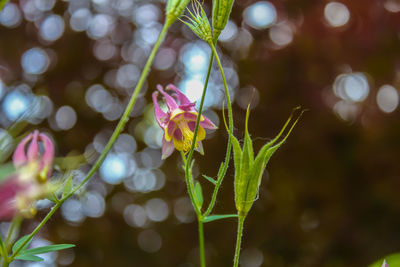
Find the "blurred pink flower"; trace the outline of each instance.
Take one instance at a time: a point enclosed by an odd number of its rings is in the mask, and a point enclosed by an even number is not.
[[[195,104],[191,102],[188,98],[173,85],[168,85],[165,89],[175,91],[172,95],[166,93],[160,84],[156,87],[160,93],[164,96],[168,111],[164,112],[160,107],[157,100],[158,94],[156,90],[152,96],[154,104],[156,120],[164,132],[162,143],[162,159],[164,159],[171,155],[175,148],[179,151],[188,152],[191,148],[194,135],[194,130],[198,114],[197,110],[194,108]],[[215,129],[217,128],[209,119],[202,115],[200,121],[196,139],[196,150],[203,154],[203,149],[201,141],[205,139],[206,133],[204,129]]]
[[[40,133],[36,130],[32,133],[31,133],[22,140],[16,148],[13,157],[13,161],[16,168],[20,167],[29,163],[35,162],[39,164],[39,172],[38,176],[43,182],[51,175],[54,156],[54,146],[51,140],[47,135]],[[41,142],[43,146],[43,154],[40,150],[39,142]]]
[[[50,185],[47,183],[40,183],[36,177],[37,171],[37,165],[33,163],[19,168],[16,172],[7,177],[0,185],[0,221],[4,221],[11,220],[17,213],[25,217],[32,217],[36,212],[34,205],[35,201],[47,195],[49,191]]]
[[[389,266],[386,261],[385,259],[382,265],[382,267],[389,267]]]

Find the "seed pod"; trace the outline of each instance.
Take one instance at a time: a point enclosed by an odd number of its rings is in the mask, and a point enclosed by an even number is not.
[[[269,160],[277,149],[282,145],[287,138],[298,121],[303,112],[303,110],[292,124],[284,137],[278,142],[279,139],[291,121],[293,116],[293,113],[287,121],[278,135],[271,141],[263,146],[256,157],[254,159],[253,144],[247,129],[249,113],[249,108],[246,115],[245,132],[243,150],[240,146],[239,142],[236,137],[232,136],[232,143],[234,154],[235,176],[234,182],[235,196],[235,202],[239,217],[246,217],[247,213],[248,213],[257,197],[262,176]]]
[[[225,27],[230,16],[230,15],[234,1],[235,0],[213,0],[212,20],[213,32],[214,41],[216,41],[218,38],[221,32]]]
[[[172,23],[184,13],[186,7],[190,1],[191,0],[168,0],[166,7],[166,11],[167,21],[172,24]]]
[[[196,0],[194,0],[193,3],[193,11],[192,13],[189,9],[188,11],[190,15],[190,16],[187,17],[189,21],[183,21],[196,35],[208,43],[212,43],[213,40],[212,35],[211,27],[207,17],[203,8],[200,3]]]

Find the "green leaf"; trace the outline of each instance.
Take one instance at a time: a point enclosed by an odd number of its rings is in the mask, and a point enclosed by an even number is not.
[[[24,255],[28,255],[26,254],[32,255],[41,254],[56,251],[71,248],[76,246],[73,244],[54,244],[56,245],[52,245],[34,248],[26,250],[25,250],[20,254]]]
[[[9,0],[0,0],[0,12],[2,10],[5,5]]]
[[[14,258],[18,260],[32,261],[36,262],[41,261],[45,260],[44,259],[40,257],[34,255],[28,254],[22,254],[24,255],[20,255]]]
[[[196,182],[195,187],[195,194],[197,202],[198,206],[199,204],[199,208],[200,210],[203,204],[203,195],[201,185],[199,182]]]
[[[70,175],[64,184],[63,190],[62,197],[63,198],[69,194],[72,191],[73,179],[72,180],[73,177],[71,173]]]
[[[387,263],[390,266],[388,267],[393,267],[400,266],[400,253],[395,253],[384,257],[376,261],[370,265],[368,266],[371,267],[381,267],[384,260],[386,259]]]
[[[216,185],[216,182],[214,178],[213,180],[213,178],[203,174],[202,176],[207,180],[213,184]]]
[[[0,182],[4,180],[9,177],[9,175],[15,172],[15,168],[13,164],[11,163],[7,163],[9,164],[5,164],[1,166],[0,167]]]
[[[239,216],[236,214],[225,214],[223,215],[212,215],[205,217],[203,222],[212,222],[212,221],[224,219],[229,218],[234,218]]]
[[[25,235],[15,242],[12,248],[12,251],[15,252],[29,237],[29,235]],[[23,252],[30,243],[32,240],[32,239],[28,241],[20,251],[19,254],[22,254]]]

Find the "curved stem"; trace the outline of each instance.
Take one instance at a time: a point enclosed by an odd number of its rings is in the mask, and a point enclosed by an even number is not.
[[[0,235],[0,254],[2,257],[2,266],[8,266],[9,261],[8,256],[7,249],[6,251],[5,245],[2,239],[1,234]]]
[[[205,267],[206,266],[205,257],[205,251],[204,240],[204,236],[203,225],[204,223],[202,219],[198,218],[198,225],[199,231],[198,229],[199,239],[199,243],[200,255],[200,259],[201,267]]]
[[[102,163],[121,132],[126,124],[129,120],[129,116],[136,102],[139,93],[141,89],[146,78],[158,49],[162,42],[171,24],[168,20],[164,25],[164,26],[155,44],[147,61],[137,84],[126,108],[118,124],[103,151],[89,172],[80,184],[66,196],[68,197],[72,195],[84,185],[94,174],[98,169]]]
[[[129,102],[122,116],[111,137],[108,142],[103,151],[82,182],[77,186],[68,194],[59,201],[51,210],[41,222],[23,243],[15,251],[10,258],[10,263],[14,258],[20,251],[33,237],[44,225],[58,209],[66,199],[70,197],[78,190],[91,178],[101,165],[115,141],[116,141],[119,135],[122,131],[129,119],[129,115],[133,108],[139,93],[141,89],[149,71],[155,56],[167,32],[173,21],[167,20],[159,36],[157,41],[154,46],[142,72],[138,82],[131,97]]]
[[[242,238],[244,222],[245,218],[244,216],[240,216],[238,220],[238,225],[237,236],[235,253],[234,260],[234,267],[237,267],[239,263],[239,259],[241,242]]]
[[[15,259],[14,258],[22,249],[39,231],[52,216],[58,209],[66,199],[63,199],[55,205],[46,216],[40,223],[31,233],[28,237],[12,254],[9,259],[9,262],[11,262]]]
[[[5,244],[7,253],[9,252],[11,247],[11,243],[13,242],[12,237],[13,239],[14,230],[16,229],[18,230],[20,225],[22,221],[22,218],[19,216],[15,216],[12,221],[10,226],[8,230],[7,236],[4,242]]]
[[[217,182],[214,188],[212,198],[206,211],[203,216],[208,216],[211,212],[215,204],[217,195],[221,184],[226,173],[229,164],[231,151],[232,147],[232,142],[231,137],[233,134],[233,118],[232,105],[226,79],[220,59],[214,45],[210,43],[211,48],[219,67],[221,74],[223,80],[224,86],[228,109],[229,125],[229,134],[226,155],[222,170],[218,173]]]

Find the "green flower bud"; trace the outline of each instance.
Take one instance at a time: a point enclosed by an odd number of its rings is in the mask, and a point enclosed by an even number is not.
[[[225,27],[230,16],[230,15],[234,1],[235,0],[213,0],[212,19],[213,32],[214,40],[215,41],[217,40],[220,34]]]
[[[210,24],[204,10],[201,5],[197,0],[193,1],[193,11],[192,13],[189,9],[188,11],[191,17],[187,17],[188,21],[183,21],[196,35],[208,43],[212,43],[212,33]]]
[[[235,191],[235,202],[239,217],[246,217],[247,213],[248,213],[257,197],[260,184],[263,173],[269,160],[274,153],[284,142],[288,137],[304,111],[301,111],[297,118],[291,126],[286,134],[281,141],[277,142],[293,118],[293,112],[279,133],[274,139],[263,146],[254,160],[253,144],[248,132],[248,126],[249,109],[247,109],[245,127],[245,133],[243,149],[241,149],[239,142],[233,135],[232,138],[232,142],[234,153],[235,177],[234,183]],[[294,111],[299,109],[297,107]]]
[[[186,7],[190,1],[191,0],[168,0],[166,7],[166,11],[167,21],[171,24],[184,13]]]

